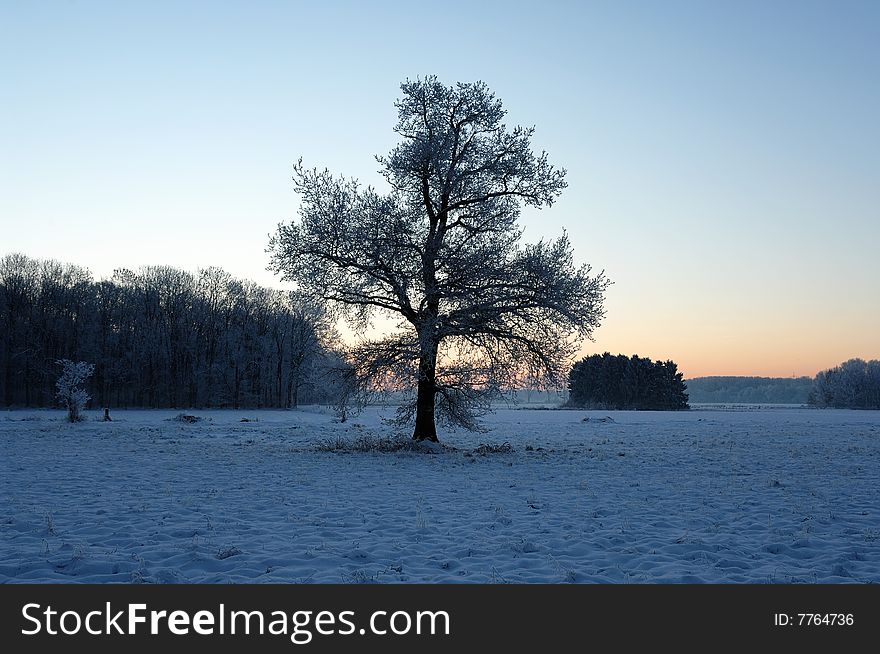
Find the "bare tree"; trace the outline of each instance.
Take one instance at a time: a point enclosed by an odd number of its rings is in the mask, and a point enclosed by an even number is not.
[[[494,391],[528,375],[560,386],[579,339],[591,338],[603,315],[604,293],[609,283],[603,273],[591,276],[589,265],[575,266],[568,237],[521,246],[522,231],[517,223],[522,206],[549,207],[566,185],[564,171],[549,164],[546,153],[534,155],[530,143],[534,128],[505,128],[502,104],[482,82],[446,86],[431,77],[402,84],[396,129],[402,140],[386,157],[376,157],[391,190],[384,196],[353,181],[297,164],[293,180],[302,198],[298,221],[280,225],[269,246],[274,270],[297,284],[300,292],[334,304],[359,334],[364,334],[374,311],[396,316],[396,329],[383,338],[360,343],[350,360],[361,371],[388,382],[416,387],[415,400],[406,410],[415,413],[414,440],[437,440],[435,418],[471,429]]]

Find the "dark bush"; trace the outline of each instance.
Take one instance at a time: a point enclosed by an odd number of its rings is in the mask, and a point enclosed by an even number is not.
[[[674,361],[656,362],[635,355],[628,357],[621,355],[614,356],[607,352],[601,355],[592,355],[575,363],[569,375],[569,388],[570,394],[568,403],[569,407],[627,410],[681,410],[689,408],[685,382]]]

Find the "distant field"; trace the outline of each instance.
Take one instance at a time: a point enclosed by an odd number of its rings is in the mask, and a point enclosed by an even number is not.
[[[112,422],[64,423],[60,411],[0,412],[0,582],[478,582],[880,582],[880,412],[751,408],[664,413],[503,409],[489,419],[486,434],[448,433],[443,447],[385,453],[324,451],[397,435],[381,421],[394,410],[373,408],[341,425],[326,411],[192,411],[204,420],[191,424],[172,421],[177,411],[115,411]]]

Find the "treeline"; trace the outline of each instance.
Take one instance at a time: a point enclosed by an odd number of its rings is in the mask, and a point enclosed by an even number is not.
[[[239,280],[218,268],[207,268],[195,274],[169,267],[156,266],[116,271],[112,278],[96,281],[87,269],[50,260],[36,260],[17,253],[0,258],[0,400],[6,406],[55,406],[55,383],[62,371],[57,361],[64,358],[96,364],[88,389],[95,405],[111,407],[293,407],[299,403],[327,401],[333,385],[323,375],[339,361],[328,348],[334,334],[321,308],[307,304],[292,294]]]
[[[679,410],[688,408],[687,387],[674,361],[655,361],[637,356],[612,355],[607,352],[586,357],[574,364],[569,376],[569,407],[629,410]]]
[[[880,409],[880,361],[876,360],[867,361],[856,358],[847,361],[838,366],[818,373],[809,392],[809,405],[819,407],[861,409]]]
[[[715,403],[728,404],[743,403],[766,404],[803,404],[807,402],[812,382],[810,377],[788,378],[746,377],[742,376],[710,376],[688,379],[687,383],[690,403]]]

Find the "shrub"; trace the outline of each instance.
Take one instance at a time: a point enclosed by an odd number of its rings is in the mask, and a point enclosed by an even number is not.
[[[350,453],[388,453],[401,452],[434,453],[448,449],[448,448],[432,444],[421,443],[403,436],[372,436],[366,435],[353,438],[338,437],[320,442],[315,449],[319,452]]]
[[[56,383],[56,395],[63,406],[67,409],[69,422],[78,422],[84,419],[81,414],[91,397],[81,386],[94,372],[95,365],[82,361],[76,362],[66,359],[56,361],[62,368],[62,373]]]
[[[203,421],[203,418],[201,417],[183,413],[179,413],[171,419],[174,421],[183,423],[192,424]]]

